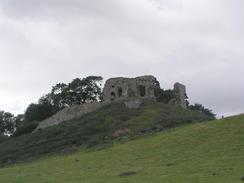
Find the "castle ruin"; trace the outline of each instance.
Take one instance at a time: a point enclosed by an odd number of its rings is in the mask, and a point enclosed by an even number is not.
[[[89,103],[80,105],[71,106],[70,108],[66,108],[60,111],[54,115],[50,117],[39,123],[38,127],[33,131],[35,132],[40,129],[44,129],[51,126],[80,117],[86,114],[94,111],[101,107],[113,102],[123,101],[127,108],[138,108],[144,100],[149,100],[156,101],[156,97],[155,93],[156,89],[161,89],[157,80],[154,76],[140,76],[142,77],[131,78],[127,78],[121,77],[108,79],[105,84],[103,91],[103,100],[100,102]],[[183,84],[175,83],[173,92],[174,92],[175,97],[170,100],[169,104],[184,108],[187,108],[186,92],[186,88]]]
[[[103,92],[103,100],[106,102],[111,102],[121,100],[136,99],[150,99],[155,100],[155,94],[154,94],[156,78],[152,76],[140,76],[142,77],[130,78],[121,78],[123,77],[116,78],[112,78],[106,81],[106,83]]]

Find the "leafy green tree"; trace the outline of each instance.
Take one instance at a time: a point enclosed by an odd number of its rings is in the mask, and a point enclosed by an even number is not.
[[[28,106],[24,114],[25,115],[20,115],[16,117],[17,131],[16,129],[15,136],[17,136],[26,133],[28,133],[35,129],[39,122],[53,115],[57,112],[62,109],[73,105],[97,101],[101,100],[102,93],[101,88],[102,77],[98,76],[90,76],[82,79],[78,78],[67,84],[63,83],[59,83],[52,87],[51,92],[45,95],[38,100],[38,103],[33,103]]]
[[[98,76],[90,76],[82,79],[78,78],[74,79],[71,83],[67,84],[61,83],[58,84],[53,87],[51,92],[50,97],[51,104],[60,109],[61,109],[68,106],[77,105],[84,103],[92,102],[101,100],[102,91],[101,90],[101,85],[102,77]]]
[[[36,104],[32,103],[33,104],[30,104],[26,110],[25,115],[25,122],[37,121],[41,121],[51,116],[57,112],[58,110],[53,106],[49,103],[40,103]]]
[[[15,119],[14,115],[8,112],[0,111],[0,133],[1,135],[12,134],[14,132],[15,128]]]
[[[67,88],[68,86],[64,83],[59,83],[54,86],[53,86],[50,94],[48,94],[48,97],[47,97],[50,104],[58,108],[58,109],[62,109],[62,108],[66,107],[66,94]]]
[[[74,79],[71,83],[67,84],[63,83],[59,83],[53,87],[50,93],[40,98],[37,104],[32,103],[28,107],[24,115],[24,120],[22,120],[26,122],[31,121],[41,121],[51,116],[57,112],[65,107],[71,106],[73,105],[96,101],[100,100],[101,96],[101,85],[102,77],[98,76],[90,76],[82,79],[78,78]]]

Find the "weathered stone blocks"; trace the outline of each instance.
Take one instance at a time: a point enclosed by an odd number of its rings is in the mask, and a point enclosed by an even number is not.
[[[108,79],[105,84],[103,91],[103,102],[97,102],[71,106],[60,111],[56,114],[45,120],[39,123],[38,127],[33,131],[35,132],[41,129],[44,129],[51,126],[59,124],[63,122],[82,117],[82,116],[86,114],[94,111],[101,107],[102,107],[112,102],[123,101],[127,108],[138,108],[144,100],[152,100],[156,101],[155,90],[160,87],[157,79],[153,76],[140,76],[142,77],[130,78],[125,78],[121,77]],[[176,96],[175,98],[171,100],[171,104],[184,108],[188,107],[187,106],[186,93],[186,88],[183,84],[175,83],[174,88],[174,92]]]
[[[156,86],[156,78],[152,76],[140,76],[142,77],[130,78],[125,78],[121,77],[117,78],[112,78],[106,81],[106,83],[103,92],[103,99],[105,102],[109,102],[122,100],[139,99],[150,99],[155,100],[155,95],[154,91]]]

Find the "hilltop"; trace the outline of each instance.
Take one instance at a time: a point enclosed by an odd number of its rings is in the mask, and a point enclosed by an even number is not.
[[[1,166],[35,159],[45,155],[53,155],[73,152],[82,148],[83,149],[106,146],[120,140],[128,140],[140,137],[147,134],[159,132],[171,128],[185,124],[210,120],[211,118],[203,113],[157,102],[145,101],[139,108],[131,109],[127,108],[123,102],[115,102],[98,109],[79,118],[56,125],[39,131],[35,133],[24,134],[18,137],[12,137],[8,140],[0,144],[0,164]]]
[[[79,182],[96,183],[112,183],[116,182],[121,183],[123,182],[134,183],[138,182],[145,183],[151,182],[156,183],[166,182],[183,183],[197,182],[198,183],[234,183],[243,182],[244,170],[244,161],[243,157],[244,151],[244,115],[241,115],[225,119],[207,122],[203,123],[191,124],[154,134],[149,134],[141,138],[122,143],[117,141],[107,148],[82,150],[71,155],[65,155],[53,157],[46,157],[38,160],[31,163],[21,164],[7,168],[0,169],[0,182],[14,182],[18,183],[27,182],[34,182],[39,183],[43,182],[62,183],[75,183]],[[137,119],[144,119],[147,115],[137,115]],[[104,108],[100,113],[105,112]],[[150,109],[147,113],[150,114]]]

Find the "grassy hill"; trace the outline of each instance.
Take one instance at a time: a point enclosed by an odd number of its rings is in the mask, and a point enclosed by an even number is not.
[[[23,135],[19,137],[12,138],[0,144],[0,166],[33,159],[38,158],[44,155],[57,154],[71,152],[81,148],[85,149],[88,148],[102,146],[110,144],[114,141],[126,139],[129,140],[149,133],[153,133],[184,124],[209,120],[209,117],[199,112],[183,109],[172,106],[154,102],[145,102],[139,109],[129,109],[124,106],[123,103],[114,103],[103,107],[96,111],[74,120],[40,131],[36,133]]]
[[[112,146],[101,149],[92,148],[68,155],[64,155],[53,157],[46,157],[33,162],[0,169],[0,182],[10,183],[27,183],[29,182],[42,183],[46,182],[57,183],[146,183],[150,182],[157,183],[167,182],[178,183],[240,183],[244,181],[244,163],[244,115],[203,123],[191,124],[154,134],[149,134],[141,138],[124,143],[120,142],[115,142]]]

